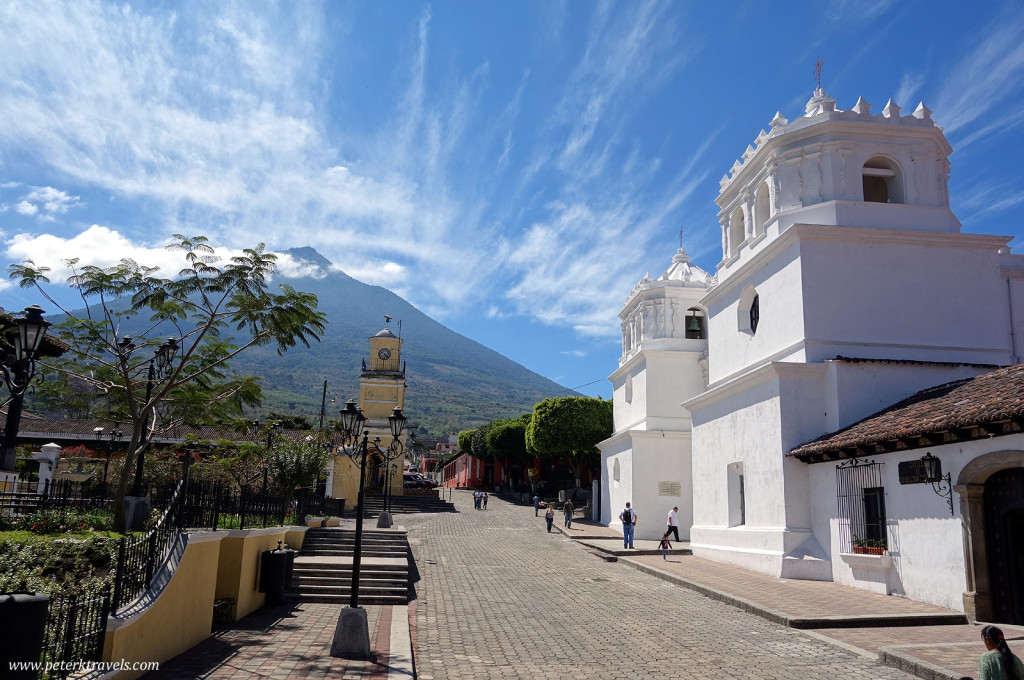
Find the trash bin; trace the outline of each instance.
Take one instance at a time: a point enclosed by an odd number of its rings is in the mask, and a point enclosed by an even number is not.
[[[12,669],[11,663],[21,661],[36,662],[40,660],[48,609],[48,597],[41,594],[18,593],[0,595],[0,640],[4,640],[0,647],[0,676],[14,680],[36,680],[37,670],[18,671]],[[3,671],[7,671],[9,675],[2,675]]]
[[[261,553],[259,586],[258,591],[267,594],[266,600],[268,604],[275,605],[283,604],[285,600],[284,593],[286,586],[290,583],[295,551],[288,549],[278,549]]]

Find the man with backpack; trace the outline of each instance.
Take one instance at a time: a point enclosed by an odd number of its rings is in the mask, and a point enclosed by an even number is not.
[[[635,526],[638,516],[635,510],[631,509],[631,504],[627,502],[624,510],[620,513],[619,518],[622,521],[623,529],[624,549],[634,549],[633,543]]]

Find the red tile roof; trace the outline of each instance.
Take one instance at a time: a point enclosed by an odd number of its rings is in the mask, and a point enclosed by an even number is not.
[[[1024,431],[1024,364],[1018,364],[978,376],[941,385],[924,390],[852,425],[796,447],[787,454],[809,462],[902,450],[950,442]]]

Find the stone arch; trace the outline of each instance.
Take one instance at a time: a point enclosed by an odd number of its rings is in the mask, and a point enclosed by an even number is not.
[[[755,231],[754,233],[755,237],[764,234],[766,225],[771,215],[770,208],[770,194],[767,182],[762,182],[758,187],[755,193],[755,205],[754,209]]]
[[[865,162],[862,168],[862,200],[866,202],[889,203],[901,204],[906,202],[904,174],[898,163],[891,157],[883,155],[874,155]]]
[[[963,596],[965,612],[971,621],[991,621],[994,612],[991,580],[989,566],[987,533],[985,523],[985,482],[997,472],[1014,468],[1024,468],[1024,450],[1002,450],[981,455],[969,462],[959,473],[954,490],[959,494],[963,534],[964,556],[966,572],[966,589]]]
[[[742,207],[737,207],[731,214],[729,222],[729,253],[730,257],[736,255],[740,246],[746,239],[746,228],[744,211]]]

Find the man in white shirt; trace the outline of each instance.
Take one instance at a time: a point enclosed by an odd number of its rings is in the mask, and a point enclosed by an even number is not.
[[[674,507],[668,512],[667,521],[667,530],[666,535],[669,533],[673,533],[677,542],[681,540],[678,533],[678,518],[677,520],[678,507]]]

